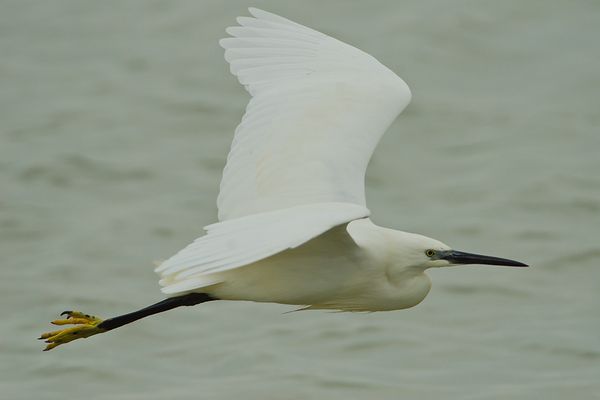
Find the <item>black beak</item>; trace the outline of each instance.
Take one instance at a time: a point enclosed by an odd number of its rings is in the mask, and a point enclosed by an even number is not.
[[[440,255],[439,259],[444,259],[453,264],[475,264],[496,265],[505,266],[524,267],[528,267],[528,265],[520,262],[508,259],[463,252],[459,251],[451,250]]]

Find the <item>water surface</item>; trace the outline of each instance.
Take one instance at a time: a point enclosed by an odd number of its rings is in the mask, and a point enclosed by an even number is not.
[[[57,399],[87,397],[98,399],[398,399],[590,399],[600,397],[600,267],[600,116],[598,112],[600,5],[590,1],[401,1],[314,1],[292,2],[270,1],[127,1],[4,1],[0,15],[0,229],[1,279],[0,392],[3,399]],[[413,89],[413,102],[391,129],[371,161],[367,182],[369,203],[375,223],[433,236],[459,249],[529,261],[530,270],[475,266],[432,271],[433,291],[419,307],[404,311],[367,314],[308,312],[283,314],[292,307],[249,303],[217,303],[169,312],[111,333],[44,353],[35,338],[61,310],[76,308],[106,316],[127,312],[161,299],[151,261],[168,257],[200,234],[202,226],[215,221],[218,184],[232,135],[248,98],[228,71],[217,41],[248,5],[256,5],[315,27],[370,52],[403,77]]]

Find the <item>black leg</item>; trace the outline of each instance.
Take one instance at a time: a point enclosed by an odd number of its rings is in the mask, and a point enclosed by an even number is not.
[[[148,316],[163,312],[175,308],[182,306],[191,306],[218,299],[203,293],[191,293],[185,295],[169,298],[134,312],[107,319],[100,323],[97,327],[106,331],[114,329]]]

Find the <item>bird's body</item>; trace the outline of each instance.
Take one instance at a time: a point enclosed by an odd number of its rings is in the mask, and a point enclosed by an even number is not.
[[[218,200],[220,223],[209,226],[208,233],[157,268],[165,294],[175,295],[198,290],[223,299],[248,300],[284,303],[317,308],[334,308],[344,310],[381,310],[407,307],[418,303],[426,293],[423,289],[428,281],[421,270],[417,275],[424,284],[415,286],[414,292],[393,290],[400,283],[389,281],[399,254],[393,254],[391,231],[374,226],[367,218],[370,213],[365,204],[364,176],[369,159],[379,139],[394,119],[410,101],[411,93],[404,81],[368,54],[321,33],[263,11],[250,9],[255,18],[238,18],[240,25],[226,30],[234,37],[220,41],[231,70],[253,96],[237,129],[224,173]]]
[[[380,138],[394,120],[410,102],[411,92],[403,80],[367,53],[324,34],[268,12],[251,8],[252,17],[238,17],[238,25],[226,30],[233,37],[221,40],[230,69],[252,96],[235,134],[224,172],[217,201],[219,222],[206,227],[206,234],[157,267],[163,292],[170,298],[139,311],[103,321],[82,313],[68,312],[68,319],[54,321],[58,324],[77,323],[77,327],[41,335],[49,342],[48,349],[69,341],[113,329],[143,317],[183,305],[192,305],[211,300],[243,300],[289,304],[311,309],[330,309],[346,311],[378,311],[402,309],[414,306],[423,300],[431,288],[431,282],[425,271],[430,268],[473,263],[500,265],[526,266],[516,261],[455,251],[439,241],[419,235],[380,227],[372,223],[366,206],[364,181],[367,165]]]
[[[231,271],[216,273],[222,282],[203,291],[220,299],[271,302],[306,306],[310,309],[333,309],[347,311],[378,311],[409,308],[421,302],[429,291],[432,283],[422,268],[406,268],[402,260],[401,247],[394,246],[408,234],[377,226],[368,219],[359,219],[344,225],[336,227],[296,248],[287,250],[270,257]]]

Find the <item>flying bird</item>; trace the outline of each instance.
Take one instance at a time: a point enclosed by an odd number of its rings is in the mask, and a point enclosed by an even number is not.
[[[266,11],[250,8],[251,17],[237,17],[238,26],[226,28],[231,37],[220,40],[231,71],[251,96],[241,123],[237,127],[224,170],[217,201],[219,222],[205,227],[206,233],[157,267],[164,300],[132,313],[106,319],[75,311],[66,311],[53,324],[74,326],[40,335],[49,350],[62,344],[112,330],[142,318],[178,307],[219,300],[240,300],[298,305],[303,309],[323,309],[347,311],[379,311],[403,309],[418,305],[432,288],[426,269],[466,264],[482,264],[526,267],[522,262],[458,251],[439,241],[420,235],[377,226],[369,218],[370,212],[365,203],[365,172],[372,154],[382,135],[412,99],[410,89],[402,79],[367,53],[322,33]]]

